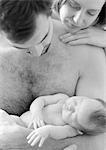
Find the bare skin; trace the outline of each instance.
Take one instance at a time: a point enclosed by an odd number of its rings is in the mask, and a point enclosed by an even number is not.
[[[105,99],[104,92],[104,83],[105,65],[106,67],[105,60],[105,56],[103,51],[99,50],[99,48],[95,48],[86,46],[75,46],[71,48],[65,45],[58,40],[58,38],[61,34],[63,30],[59,22],[55,22],[54,33],[51,46],[48,52],[44,55],[35,59],[35,57],[16,51],[11,51],[1,54],[0,59],[0,104],[1,108],[5,108],[9,113],[16,114],[20,115],[28,109],[32,101],[38,96],[59,93],[59,92],[68,94],[69,96],[73,96],[74,94],[79,95],[88,96],[88,97]],[[16,149],[35,150],[36,146],[32,148],[27,143],[26,137],[33,130],[21,126],[15,123],[14,121],[10,120],[10,116],[7,114],[8,121],[4,120],[1,125],[0,130],[0,148],[5,149],[3,150],[10,149]],[[78,145],[78,150],[103,150],[105,145],[104,144],[104,134],[90,137],[84,136],[82,137],[70,138],[63,140],[57,141],[49,139],[43,144],[42,150],[58,150],[63,149],[67,146],[74,143]],[[1,117],[0,121],[1,120],[5,117]],[[7,104],[9,106],[7,109]]]

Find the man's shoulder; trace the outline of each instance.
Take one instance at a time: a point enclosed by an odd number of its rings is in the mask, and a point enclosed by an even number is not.
[[[103,49],[95,46],[85,45],[81,45],[72,47],[73,48],[73,52],[75,50],[77,54],[75,55],[78,55],[79,58],[81,59],[81,58],[85,60],[89,60],[88,61],[92,60],[92,59],[96,61],[97,60],[101,60],[105,61],[105,54]]]
[[[92,76],[94,75],[96,79],[96,75],[94,74],[98,74],[98,76],[100,75],[102,79],[103,77],[103,76],[106,72],[106,61],[105,54],[102,48],[90,46],[83,45],[85,46],[81,46],[79,50],[80,51],[79,54],[77,58],[79,62],[78,63],[80,67],[80,71],[81,75],[88,74],[92,74]],[[78,53],[78,50],[77,51]]]
[[[85,51],[87,55],[87,57],[90,62],[91,59],[94,63],[94,61],[97,62],[105,62],[105,54],[103,49],[95,46],[85,45],[81,48],[84,50],[81,52],[85,53],[83,51]]]

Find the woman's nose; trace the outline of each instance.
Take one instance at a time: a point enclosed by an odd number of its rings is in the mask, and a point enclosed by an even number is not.
[[[82,27],[86,24],[85,19],[86,19],[85,16],[85,12],[82,10],[78,10],[80,11],[77,11],[73,17],[73,20],[74,24],[80,27]]]

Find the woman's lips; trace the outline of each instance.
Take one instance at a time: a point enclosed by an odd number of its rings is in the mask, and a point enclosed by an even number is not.
[[[70,24],[66,22],[64,22],[65,26],[71,31],[69,32],[73,31],[71,32],[76,32],[80,30],[81,30],[81,28],[72,24]]]

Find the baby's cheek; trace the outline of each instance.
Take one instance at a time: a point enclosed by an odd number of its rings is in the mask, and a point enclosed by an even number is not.
[[[86,114],[82,114],[78,115],[78,121],[79,125],[80,125],[87,128],[89,125],[89,117],[86,116]]]

